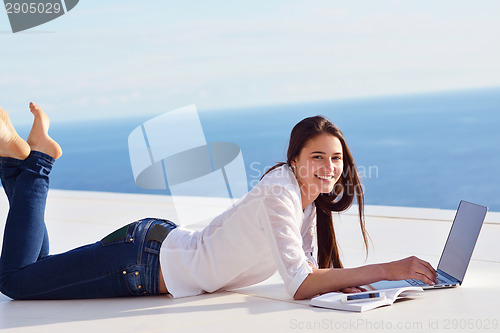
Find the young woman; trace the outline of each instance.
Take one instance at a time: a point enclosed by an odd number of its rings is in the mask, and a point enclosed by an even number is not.
[[[6,223],[0,265],[0,291],[13,299],[58,299],[116,297],[120,296],[170,294],[175,298],[247,286],[263,281],[278,270],[290,295],[297,299],[305,299],[321,293],[342,290],[346,292],[358,292],[360,286],[380,280],[396,280],[414,277],[432,285],[436,280],[436,273],[430,264],[415,257],[411,257],[398,261],[352,268],[343,268],[338,252],[332,221],[332,211],[342,211],[348,208],[356,197],[358,205],[361,230],[366,243],[363,212],[363,194],[353,160],[341,131],[327,119],[319,116],[304,119],[295,126],[291,133],[286,163],[279,164],[270,170],[255,187],[234,205],[212,221],[204,230],[197,232],[182,228],[167,220],[148,218],[128,224],[97,242],[57,255],[49,255],[48,236],[44,221],[45,204],[49,185],[49,174],[55,161],[62,153],[60,146],[48,134],[49,118],[37,105],[30,103],[30,109],[35,118],[32,129],[26,142],[19,137],[4,110],[0,108],[0,177],[10,205]],[[317,233],[318,263],[313,256],[315,233]]]

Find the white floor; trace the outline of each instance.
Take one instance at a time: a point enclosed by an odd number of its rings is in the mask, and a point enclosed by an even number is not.
[[[11,332],[164,332],[244,332],[331,331],[335,330],[376,331],[387,330],[417,332],[434,331],[499,331],[500,267],[500,213],[488,213],[463,285],[453,289],[429,291],[417,298],[363,313],[344,312],[310,307],[307,301],[293,301],[286,293],[278,274],[258,285],[242,289],[175,300],[167,296],[97,300],[48,301],[13,301],[0,294],[0,329]],[[417,255],[436,266],[454,215],[454,211],[397,207],[367,206],[366,211],[367,228],[373,241],[369,256],[365,258],[355,213],[351,210],[335,218],[336,228],[346,267],[402,258],[411,255]],[[148,216],[170,218],[175,215],[170,197],[161,196],[52,190],[49,196],[46,218],[51,238],[51,250],[55,253],[98,240],[118,227],[137,219]],[[200,228],[205,224],[195,221],[198,211],[221,210],[225,204],[222,200],[207,198],[184,198],[182,202],[176,202],[176,206],[197,207],[187,224],[194,228]],[[0,199],[0,226],[2,231],[8,205],[3,195]]]

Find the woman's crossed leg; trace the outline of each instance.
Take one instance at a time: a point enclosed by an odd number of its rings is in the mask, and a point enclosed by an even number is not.
[[[0,260],[0,291],[11,298],[18,299],[61,299],[109,297],[158,294],[159,248],[161,244],[147,238],[149,231],[156,224],[169,225],[162,221],[147,219],[132,223],[111,234],[112,241],[107,237],[93,244],[86,245],[61,254],[49,255],[48,237],[44,219],[45,205],[49,187],[49,175],[55,160],[63,154],[60,146],[48,134],[49,118],[37,105],[30,103],[30,109],[35,118],[27,142],[20,138],[12,125],[6,112],[0,108],[0,177],[10,205],[5,228],[3,244]]]

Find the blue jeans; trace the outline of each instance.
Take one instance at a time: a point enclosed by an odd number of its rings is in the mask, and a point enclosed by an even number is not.
[[[49,174],[55,160],[46,154],[34,151],[24,160],[0,157],[0,177],[10,205],[5,228],[2,252],[0,259],[0,292],[14,299],[61,299],[96,298],[159,294],[159,251],[163,240],[176,225],[168,220],[149,218],[134,222],[117,230],[96,243],[83,246],[61,254],[49,255],[49,240],[44,219],[45,206],[49,185]]]

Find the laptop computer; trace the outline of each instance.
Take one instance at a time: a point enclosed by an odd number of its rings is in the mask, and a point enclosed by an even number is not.
[[[450,231],[437,268],[438,278],[438,282],[433,286],[427,284],[419,280],[411,279],[396,281],[390,281],[384,280],[373,283],[369,286],[375,290],[416,286],[421,287],[424,289],[454,287],[462,284],[467,269],[487,211],[486,207],[461,200]]]

